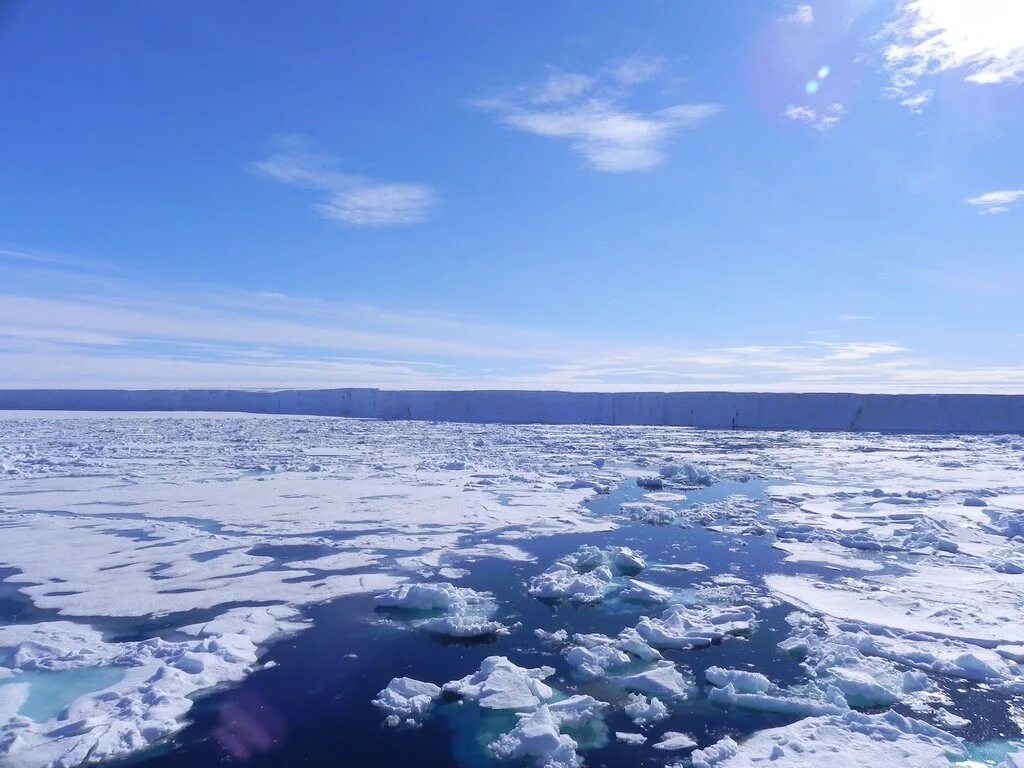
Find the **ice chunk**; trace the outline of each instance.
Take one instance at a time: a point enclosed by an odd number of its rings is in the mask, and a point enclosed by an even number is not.
[[[375,597],[378,607],[414,612],[445,611],[444,615],[421,618],[415,617],[410,620],[410,625],[428,632],[458,638],[480,637],[507,633],[507,627],[491,618],[497,607],[491,594],[453,585],[447,582],[404,584]]]
[[[704,647],[720,641],[728,636],[748,633],[752,630],[755,617],[753,609],[748,606],[723,607],[709,606],[692,606],[674,605],[665,610],[660,618],[642,617],[636,627],[637,633],[651,646],[657,648],[690,649]]]
[[[556,562],[543,573],[531,579],[528,591],[535,597],[547,600],[568,600],[579,603],[599,602],[616,587],[616,578],[637,575],[646,568],[646,562],[640,554],[626,547],[613,546],[602,549],[591,546],[585,546]]]
[[[619,593],[619,597],[626,600],[645,603],[667,603],[673,595],[671,591],[660,586],[636,579],[629,578],[626,582],[628,586]]]
[[[660,721],[668,717],[669,713],[668,707],[657,697],[648,698],[642,694],[631,693],[627,694],[626,703],[623,708],[626,715],[637,725],[644,725]]]
[[[402,722],[414,721],[427,713],[435,700],[441,695],[441,688],[434,684],[405,677],[392,679],[386,688],[382,689],[371,702],[388,715],[388,725],[397,725]]]
[[[705,674],[706,679],[715,686],[722,687],[731,684],[738,693],[761,693],[766,692],[773,686],[767,677],[760,673],[729,669],[713,666],[706,669]]]
[[[503,759],[530,757],[536,758],[539,765],[551,768],[558,766],[578,766],[581,762],[576,752],[578,745],[573,739],[560,732],[564,728],[580,728],[595,720],[599,720],[606,705],[587,695],[576,695],[559,702],[541,705],[535,712],[519,714],[519,721],[513,729],[490,744],[489,749],[494,756]]]
[[[494,709],[532,709],[553,697],[554,691],[542,681],[554,673],[554,669],[546,666],[532,669],[520,667],[503,656],[490,656],[483,661],[478,671],[459,680],[448,682],[443,687],[444,692],[475,701],[483,708]]]
[[[669,751],[679,751],[692,749],[697,746],[697,742],[690,736],[684,733],[672,731],[666,731],[663,735],[661,741],[654,744],[653,748],[658,750]]]
[[[639,733],[617,731],[615,734],[616,739],[629,744],[638,745],[644,744],[647,740],[647,737]]]
[[[478,592],[469,588],[459,587],[447,582],[425,583],[403,584],[375,597],[378,607],[425,611],[438,610],[446,610],[452,607],[485,602],[494,599],[490,593]]]
[[[728,737],[705,749],[696,750],[692,756],[693,768],[751,768],[768,764],[776,768],[856,768],[867,766],[899,766],[903,768],[938,768],[953,765],[951,758],[961,758],[966,754],[961,740],[933,726],[890,711],[884,714],[872,715],[850,712],[840,715],[806,718],[790,725],[758,732],[740,745]]]
[[[29,683],[13,682],[4,682],[0,687],[0,726],[16,716],[28,699],[30,688]]]
[[[661,661],[651,669],[631,675],[617,678],[619,683],[627,690],[666,698],[672,700],[681,700],[687,698],[693,690],[693,683],[681,674],[674,663],[667,661]]]
[[[630,656],[618,649],[611,638],[606,638],[607,643],[594,643],[589,645],[577,645],[568,650],[565,657],[568,664],[585,678],[603,677],[608,669],[624,666],[630,662]]]

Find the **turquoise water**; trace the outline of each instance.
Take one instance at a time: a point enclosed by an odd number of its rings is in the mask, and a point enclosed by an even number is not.
[[[87,667],[78,669],[56,671],[40,670],[30,670],[21,672],[9,678],[0,678],[0,686],[16,683],[28,683],[30,687],[27,699],[20,709],[19,714],[41,723],[58,717],[69,704],[82,695],[101,690],[120,681],[124,675],[124,669],[113,667]]]

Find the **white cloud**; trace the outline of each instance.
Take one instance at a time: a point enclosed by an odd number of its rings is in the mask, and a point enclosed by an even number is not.
[[[970,205],[978,207],[980,214],[985,215],[1000,214],[1005,212],[1013,205],[1024,198],[1024,188],[1015,190],[998,190],[967,198],[965,202]]]
[[[640,332],[631,339],[624,329],[613,342],[598,334],[584,336],[488,321],[481,317],[337,303],[267,291],[245,293],[192,285],[152,285],[122,278],[82,286],[76,279],[62,281],[56,272],[45,282],[45,293],[16,287],[18,269],[31,270],[28,265],[7,270],[12,280],[0,297],[0,387],[216,387],[381,386],[395,388],[512,388],[611,391],[713,389],[807,391],[1012,391],[1024,384],[1024,365],[952,365],[949,360],[924,358],[897,341],[872,338],[783,341],[737,339],[733,347],[703,347],[673,342],[648,342]]]
[[[903,0],[898,4],[898,17],[884,28],[882,35],[887,41],[883,56],[891,78],[890,95],[912,110],[920,111],[931,98],[931,90],[920,86],[926,78],[946,72],[962,72],[966,81],[978,84],[994,84],[1020,81],[1024,73],[1024,3],[1019,0]]]
[[[588,166],[596,170],[610,172],[627,172],[651,169],[664,163],[669,142],[683,129],[694,126],[719,112],[720,105],[708,103],[676,104],[649,112],[627,108],[623,103],[636,85],[649,81],[662,71],[663,60],[641,56],[634,56],[615,60],[594,76],[552,70],[542,82],[519,88],[494,98],[474,100],[472,105],[496,114],[505,127],[544,137],[567,140],[574,151],[583,156]]]
[[[814,19],[813,7],[808,4],[800,4],[790,13],[783,17],[783,20],[789,23],[805,26],[810,25]]]
[[[438,201],[438,195],[433,188],[422,184],[387,182],[337,171],[333,159],[308,150],[309,142],[301,137],[291,137],[285,141],[285,150],[266,159],[253,163],[253,171],[286,184],[326,192],[328,196],[326,201],[313,207],[324,218],[362,227],[404,226],[428,220]]]
[[[854,322],[865,321],[873,319],[872,316],[863,315],[855,314],[843,314],[845,315],[840,315],[838,319],[843,322]]]
[[[806,124],[818,131],[826,131],[838,126],[845,111],[843,104],[833,103],[821,110],[815,108],[808,105],[788,105],[781,115],[786,118]]]

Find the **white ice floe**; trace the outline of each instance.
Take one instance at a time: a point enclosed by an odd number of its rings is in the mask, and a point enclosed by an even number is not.
[[[15,570],[6,580],[37,608],[69,617],[181,617],[159,626],[187,625],[192,634],[175,665],[162,656],[155,660],[188,696],[249,674],[262,644],[303,625],[301,618],[258,613],[267,602],[290,611],[346,595],[382,593],[423,570],[431,580],[443,569],[470,568],[473,558],[530,559],[515,543],[539,535],[612,530],[622,518],[585,510],[580,505],[603,489],[655,472],[665,489],[646,494],[640,503],[680,509],[671,522],[703,526],[724,520],[723,533],[756,532],[765,525],[777,528],[792,556],[786,572],[799,571],[800,561],[863,571],[830,581],[777,575],[767,580],[774,594],[829,619],[828,631],[865,658],[821,667],[812,648],[804,651],[817,686],[912,702],[920,694],[895,687],[887,663],[935,678],[945,674],[1014,692],[1021,686],[1024,562],[1017,537],[1024,536],[1023,442],[1019,437],[829,433],[711,432],[676,428],[375,422],[333,418],[274,418],[217,414],[12,414],[1,415],[0,566]],[[130,717],[87,696],[73,704],[89,725],[50,729],[15,716],[19,736],[4,748],[24,750],[31,765],[45,765],[60,741],[72,761],[80,746],[113,759],[174,733],[186,712],[177,688],[168,698],[137,696],[147,679],[127,658],[143,660],[147,651],[106,641],[79,626],[80,639],[69,656],[40,629],[39,646],[19,648],[17,660],[60,672],[61,664],[96,666],[127,651],[124,677],[104,690],[131,711]],[[660,473],[657,468],[697,462],[730,479],[756,471],[771,481],[766,505],[742,496],[690,506],[664,495],[700,480],[683,471]],[[596,600],[628,589],[625,574],[604,563],[579,576],[599,576],[563,593]],[[697,603],[762,606],[756,587],[698,585]],[[6,710],[25,693],[18,670],[6,669]],[[634,657],[649,641],[636,631],[640,644],[628,649],[621,634],[614,649]],[[158,724],[139,739],[132,729],[146,718]],[[690,615],[694,631],[720,626]],[[853,737],[841,745],[852,754],[865,745]],[[197,625],[197,610],[219,618]],[[894,567],[867,572],[868,562]]]
[[[639,733],[618,731],[614,733],[617,740],[628,744],[639,745],[645,744],[648,738],[644,735]]]
[[[236,630],[217,634],[191,628],[200,638],[178,642],[158,639],[118,643],[104,641],[101,633],[86,626],[62,621],[0,627],[0,665],[15,671],[48,670],[56,674],[69,670],[104,668],[120,672],[115,682],[98,691],[76,697],[52,719],[41,723],[9,711],[0,722],[0,763],[17,768],[54,765],[73,766],[83,763],[109,760],[168,738],[183,727],[183,717],[191,707],[193,694],[220,684],[239,681],[254,668],[259,650],[254,638],[267,636],[266,613],[252,617],[250,621],[236,613],[224,616],[219,627]],[[31,684],[20,686],[17,672],[5,687],[16,691],[5,695],[4,709],[12,708],[15,695],[31,695]],[[292,628],[296,627],[287,616],[281,622]],[[207,626],[217,627],[216,619]]]
[[[669,708],[656,696],[650,698],[638,693],[631,693],[627,695],[623,711],[637,725],[648,725],[666,719],[669,715]]]
[[[555,672],[552,667],[528,668],[519,667],[504,656],[490,656],[483,661],[477,671],[461,679],[446,683],[443,687],[444,692],[477,702],[482,707],[487,709],[510,710],[534,709],[554,696],[554,691],[542,681]]]
[[[1020,607],[1024,602],[1024,575],[1003,574],[989,570],[931,566],[922,564],[915,567],[910,573],[828,583],[796,576],[770,575],[764,581],[774,593],[800,608],[838,619],[849,619],[870,627],[887,628],[967,641],[985,646],[1024,642],[1024,621],[1020,621]]]
[[[689,735],[684,733],[672,731],[666,731],[662,736],[661,740],[653,745],[654,749],[665,751],[680,751],[693,749],[698,743]]]
[[[616,678],[617,682],[629,691],[660,697],[669,700],[682,700],[687,698],[694,692],[694,685],[692,679],[682,674],[672,661],[662,661],[657,663],[650,669],[634,674]]]
[[[573,636],[574,645],[566,650],[565,657],[568,664],[580,675],[585,678],[596,678],[640,660],[646,662],[661,660],[661,653],[645,643],[632,628],[626,628],[615,638],[596,633],[590,634],[577,634]]]
[[[641,555],[626,547],[613,546],[603,549],[585,545],[575,552],[562,558],[542,573],[532,578],[529,584],[529,593],[535,597],[546,600],[567,600],[579,603],[589,603],[600,602],[621,583],[622,578],[638,574],[646,568],[646,562]]]
[[[372,703],[387,715],[386,722],[393,727],[402,724],[413,725],[429,711],[435,701],[441,694],[441,688],[434,684],[405,677],[392,679],[388,685],[377,694]]]
[[[704,647],[720,641],[731,635],[743,635],[752,631],[755,621],[754,609],[744,605],[726,607],[673,605],[666,609],[659,618],[642,617],[636,627],[636,631],[642,639],[654,648],[665,649],[691,649]]]
[[[899,766],[903,768],[939,768],[953,765],[953,761],[966,755],[961,740],[933,726],[891,711],[883,714],[871,715],[849,712],[839,715],[806,718],[790,725],[761,731],[739,743],[728,737],[707,748],[696,750],[692,756],[693,768],[751,768],[768,765],[778,768],[861,768],[865,766]]]
[[[625,600],[643,603],[661,604],[669,602],[673,595],[672,591],[651,583],[628,577],[626,581],[627,587],[619,593],[619,597]]]
[[[413,612],[409,622],[412,626],[431,633],[459,638],[472,638],[507,633],[507,629],[503,624],[490,618],[497,609],[497,605],[490,593],[477,591],[445,582],[404,584],[377,596],[375,600],[378,607]],[[416,614],[441,611],[443,615],[423,617]]]
[[[511,731],[501,736],[489,745],[490,752],[499,759],[534,758],[537,765],[546,768],[578,768],[583,762],[577,753],[578,743],[568,735],[560,731],[565,728],[579,729],[591,723],[600,722],[603,711],[608,705],[586,695],[577,695],[555,703],[542,705],[533,712],[520,714],[518,723]]]

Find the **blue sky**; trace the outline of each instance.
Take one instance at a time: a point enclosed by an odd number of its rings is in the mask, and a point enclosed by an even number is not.
[[[1024,389],[1024,257],[1024,6],[1016,0],[836,0],[832,2],[307,2],[298,12],[275,3],[8,3],[0,7],[0,174],[0,386],[325,386],[912,391],[1019,391]]]

